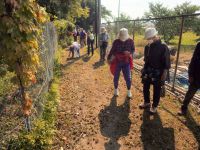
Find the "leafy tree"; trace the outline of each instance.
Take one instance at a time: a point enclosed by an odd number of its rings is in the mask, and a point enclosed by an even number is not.
[[[91,28],[91,27],[95,28],[96,13],[95,8],[95,1],[97,0],[86,0],[86,7],[90,8],[89,9],[89,17],[85,19],[86,18],[81,18],[77,19],[76,24],[81,27],[82,27],[87,30]],[[105,6],[101,5],[101,19],[106,20],[104,21],[108,21],[113,18],[111,11],[107,10],[107,8]]]
[[[200,10],[200,6],[194,5],[193,6],[190,2],[186,2],[182,4],[175,7],[174,10],[176,15],[185,15],[194,14]],[[199,26],[200,18],[198,17],[188,17],[190,18],[186,18],[184,22],[184,31],[187,31],[192,29],[193,31],[197,33],[197,36],[200,32]]]
[[[67,19],[67,21],[74,22],[75,22],[76,18],[78,18],[82,17],[86,18],[88,17],[88,13],[89,11],[87,7],[83,7],[83,1],[81,0],[37,0],[37,1],[41,6],[46,7],[47,11],[47,12],[51,13],[51,14],[56,16],[60,19]]]
[[[186,15],[193,14],[200,10],[200,6],[191,4],[191,2],[186,2],[182,4],[175,7],[174,9],[176,14],[179,15]]]
[[[159,33],[167,44],[170,40],[174,38],[175,35],[177,35],[177,26],[180,22],[179,20],[173,19],[164,19],[162,20],[155,20],[151,21],[155,26],[157,29]],[[150,3],[149,6],[149,12],[146,12],[145,15],[146,18],[155,18],[159,17],[172,16],[174,15],[174,11],[171,10],[164,6],[160,3]]]
[[[200,17],[197,17],[194,21],[193,30],[199,37],[200,35]],[[199,41],[200,39],[200,38],[198,39]]]
[[[107,22],[111,20],[112,18],[113,20],[112,12],[105,7],[106,6],[101,5],[101,15],[102,19],[103,19]]]
[[[74,27],[75,29],[75,24],[77,19],[81,18],[84,20],[88,17],[89,13],[89,8],[87,7],[86,6],[84,1],[82,0],[37,0],[38,3],[42,6],[46,7],[47,11],[57,18],[58,19],[54,21],[54,23],[57,28],[59,41],[59,45],[60,45],[63,47],[65,47],[71,43],[73,38],[71,32],[72,34]]]

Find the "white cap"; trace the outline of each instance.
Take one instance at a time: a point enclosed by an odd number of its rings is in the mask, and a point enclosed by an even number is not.
[[[145,31],[145,39],[148,39],[153,37],[157,35],[158,33],[158,31],[154,28],[147,28]]]
[[[124,28],[120,29],[119,35],[119,39],[122,41],[127,41],[125,40],[129,39],[128,29]]]
[[[101,33],[105,33],[106,32],[106,28],[105,27],[101,27]]]

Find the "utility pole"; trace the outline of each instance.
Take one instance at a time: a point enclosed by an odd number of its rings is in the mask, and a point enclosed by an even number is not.
[[[101,0],[95,0],[95,26],[96,40],[96,48],[98,48],[99,44],[99,37],[100,33],[101,21]]]
[[[120,0],[119,0],[118,7],[118,20],[120,17]]]
[[[101,0],[98,0],[98,18],[97,16],[98,20],[98,29],[97,27],[98,31],[97,29],[98,33],[98,47],[100,42],[100,37],[99,39],[100,35],[101,21]]]
[[[97,6],[98,4],[98,0],[95,0],[95,37],[96,49],[98,46],[98,16],[97,18],[98,14]]]
[[[120,17],[120,9],[121,1],[119,0],[118,7],[118,21],[119,21]],[[117,22],[117,26],[118,32],[120,27],[120,22],[119,22]]]

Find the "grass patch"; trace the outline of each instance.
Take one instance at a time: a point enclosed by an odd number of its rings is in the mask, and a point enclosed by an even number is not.
[[[138,47],[145,47],[147,43],[148,42],[144,39],[144,35],[135,35],[135,40],[134,38],[135,46]]]
[[[15,87],[13,83],[11,83],[11,80],[13,76],[14,78],[14,74],[9,72],[7,72],[7,74],[3,77],[0,78],[0,97],[2,97],[7,94],[11,93]]]
[[[197,41],[197,39],[200,37],[195,34],[196,33],[190,32],[185,32],[184,34],[183,32],[182,39],[182,45],[186,46],[195,45],[196,45]],[[179,41],[179,36],[175,36],[175,38],[169,42],[175,45],[177,45]]]
[[[25,130],[21,131],[21,132],[17,138],[10,141],[10,146],[9,148],[13,150],[17,150],[21,149],[26,150],[43,150],[50,149],[53,142],[52,140],[55,133],[55,126],[57,107],[59,99],[58,84],[58,79],[54,79],[53,84],[52,82],[49,92],[43,97],[46,99],[44,107],[44,112],[43,112],[41,117],[37,119],[33,122],[33,126],[34,126],[31,132],[29,132]]]

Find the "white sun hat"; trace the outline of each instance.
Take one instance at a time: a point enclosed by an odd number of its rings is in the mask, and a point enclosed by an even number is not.
[[[101,27],[101,33],[105,33],[106,32],[106,28],[105,27]]]
[[[147,28],[145,31],[145,39],[149,39],[155,37],[157,34],[158,36],[158,31],[154,28]]]
[[[122,41],[127,41],[125,40],[129,39],[128,29],[124,28],[120,29],[119,35],[119,39]]]

